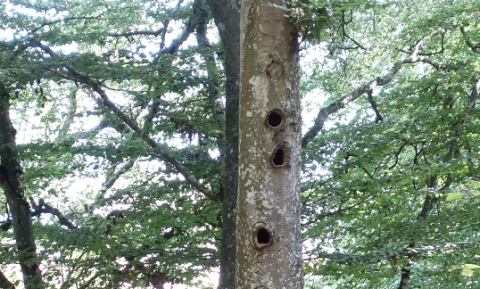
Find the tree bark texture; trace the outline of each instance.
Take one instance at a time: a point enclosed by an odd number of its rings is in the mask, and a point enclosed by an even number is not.
[[[238,185],[238,149],[239,127],[238,123],[239,107],[240,51],[240,10],[239,1],[235,0],[206,0],[210,7],[223,44],[225,59],[226,93],[225,149],[224,154],[222,157],[222,169],[221,177],[223,192],[223,197],[221,206],[222,214],[222,238],[220,262],[220,280],[218,289],[231,289],[235,288],[236,249],[236,212]]]
[[[301,252],[300,210],[301,131],[298,53],[297,35],[290,30],[290,23],[281,10],[273,6],[270,2],[279,5],[281,1],[249,0],[243,2],[241,13],[241,61],[239,193],[237,207],[237,260],[236,289],[250,288],[286,288],[290,289],[303,288],[303,276]]]
[[[36,258],[36,249],[34,239],[30,208],[24,194],[24,187],[22,179],[22,172],[16,147],[15,138],[16,132],[9,117],[9,94],[4,86],[0,83],[0,158],[1,162],[0,181],[0,186],[5,193],[8,205],[13,221],[13,225],[18,257],[21,268],[26,289],[33,289],[44,288],[42,281],[41,275]]]

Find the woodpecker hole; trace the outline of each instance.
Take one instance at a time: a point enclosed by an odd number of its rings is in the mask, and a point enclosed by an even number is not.
[[[275,128],[279,128],[283,124],[284,120],[284,116],[281,110],[275,109],[271,111],[270,111],[267,116],[266,122],[268,126],[275,129]]]
[[[280,148],[275,151],[272,161],[275,166],[280,166],[284,165],[284,153],[282,149]]]
[[[268,229],[263,224],[259,226],[254,230],[254,243],[256,250],[260,250],[271,245],[273,242],[273,237],[272,232]]]
[[[271,158],[271,162],[274,168],[275,167],[282,167],[288,165],[289,161],[289,152],[288,148],[284,147],[285,146],[281,146],[276,148]]]
[[[270,240],[270,236],[269,232],[265,229],[261,228],[263,229],[258,230],[257,235],[257,242],[260,244],[268,244]]]

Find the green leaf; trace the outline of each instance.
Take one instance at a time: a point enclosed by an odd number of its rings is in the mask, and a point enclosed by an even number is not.
[[[476,188],[476,189],[480,189],[480,182],[476,181],[469,181],[468,184],[469,185]]]
[[[461,193],[450,193],[448,194],[447,195],[446,200],[447,202],[451,202],[461,198],[463,197],[463,194]]]

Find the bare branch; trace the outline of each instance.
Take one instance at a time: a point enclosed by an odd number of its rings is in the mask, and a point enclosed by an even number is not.
[[[351,14],[351,18],[347,23],[345,20],[345,13],[343,9],[342,12],[342,29],[343,35],[344,35],[354,43],[358,46],[354,48],[349,48],[351,49],[362,48],[360,49],[366,50],[368,50],[367,49],[351,37],[346,33],[345,29],[345,25],[347,25],[352,22],[352,16]],[[351,12],[352,14],[352,9]]]
[[[70,220],[61,213],[58,209],[54,208],[48,204],[42,199],[40,199],[38,204],[39,205],[34,208],[34,212],[32,213],[32,217],[37,216],[38,216],[43,213],[49,213],[55,216],[59,219],[60,224],[65,226],[70,229],[77,229],[77,226],[73,224]]]
[[[99,191],[104,192],[105,192],[112,187],[117,180],[125,173],[132,168],[136,160],[130,159],[119,169],[109,178],[102,184],[102,189]]]

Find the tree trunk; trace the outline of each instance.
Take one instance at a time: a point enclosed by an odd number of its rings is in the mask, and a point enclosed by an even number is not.
[[[300,205],[301,134],[299,84],[298,48],[297,35],[290,30],[290,24],[282,10],[271,5],[270,1],[280,5],[282,1],[247,0],[243,2],[241,13],[241,63],[239,191],[237,207],[237,259],[236,288],[287,288],[291,289],[303,288],[303,275],[301,254]]]
[[[225,60],[226,92],[226,113],[225,136],[225,155],[222,156],[222,175],[221,173],[223,192],[222,209],[222,237],[220,263],[220,281],[218,289],[231,289],[235,288],[236,247],[236,207],[238,187],[238,146],[239,128],[238,124],[239,98],[240,51],[240,8],[237,0],[208,0],[215,22],[218,28],[223,45]]]
[[[42,281],[41,275],[36,258],[35,246],[31,216],[30,207],[24,195],[24,187],[21,175],[22,171],[20,165],[16,148],[15,137],[16,132],[11,122],[9,114],[9,95],[4,86],[0,83],[0,158],[1,162],[0,179],[0,186],[5,193],[8,205],[13,221],[13,226],[19,262],[21,267],[24,283],[26,289],[34,289],[44,288]]]

